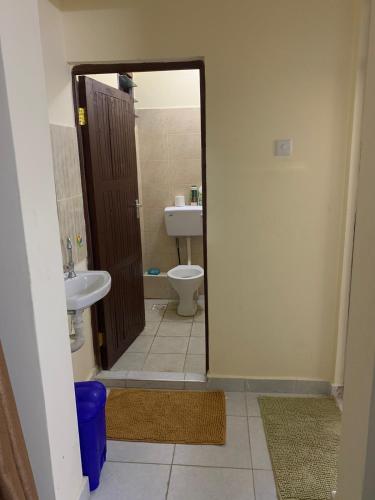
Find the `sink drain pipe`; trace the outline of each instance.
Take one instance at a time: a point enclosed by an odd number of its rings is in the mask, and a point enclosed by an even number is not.
[[[83,345],[85,341],[83,331],[84,327],[83,314],[83,310],[79,310],[75,311],[68,311],[68,314],[71,318],[72,326],[74,330],[74,334],[70,333],[70,338],[74,340],[71,343],[71,352],[75,352],[79,350]]]

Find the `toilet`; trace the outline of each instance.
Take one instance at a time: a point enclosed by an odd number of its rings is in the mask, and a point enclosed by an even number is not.
[[[204,269],[198,265],[179,265],[168,271],[167,275],[170,283],[179,296],[179,303],[177,309],[177,313],[182,316],[193,316],[197,310],[197,303],[196,299],[198,294],[198,290],[203,281],[204,275]]]
[[[188,265],[179,265],[169,270],[167,274],[169,282],[177,293],[179,298],[179,302],[177,308],[177,314],[184,316],[193,316],[197,310],[197,304],[198,290],[204,279],[204,269],[198,265],[192,265],[191,260],[191,237],[203,235],[203,226],[202,222],[203,211],[201,206],[186,206],[182,207],[166,207],[164,211],[167,234],[176,238],[186,237]]]

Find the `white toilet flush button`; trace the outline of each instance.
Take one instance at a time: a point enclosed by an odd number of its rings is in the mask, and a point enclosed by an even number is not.
[[[292,139],[282,139],[280,140],[275,140],[274,145],[274,155],[279,157],[281,156],[285,157],[287,156],[291,156],[292,152]]]

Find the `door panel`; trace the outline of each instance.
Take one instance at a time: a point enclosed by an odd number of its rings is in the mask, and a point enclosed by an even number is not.
[[[140,224],[137,216],[136,201],[139,197],[138,190],[134,124],[134,107],[132,97],[124,92],[107,86],[87,77],[79,77],[79,98],[80,106],[86,109],[86,124],[81,127],[82,135],[83,151],[92,245],[94,268],[107,270],[112,276],[112,288],[107,297],[97,305],[99,327],[104,335],[104,344],[101,348],[102,368],[110,368],[144,328],[145,322]]]

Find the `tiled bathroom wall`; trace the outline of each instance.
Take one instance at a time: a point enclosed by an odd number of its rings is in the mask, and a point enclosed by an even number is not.
[[[166,272],[178,264],[176,245],[175,239],[167,235],[164,223],[164,207],[174,205],[175,195],[184,195],[188,204],[191,185],[201,186],[201,157],[200,108],[167,108],[165,109],[137,109],[138,142],[141,177],[143,212],[143,262],[145,271],[150,267],[158,267],[162,272]],[[203,266],[203,237],[193,237],[192,242],[192,262]],[[159,279],[152,287],[152,294],[161,298],[165,298],[165,284]],[[180,239],[182,263],[186,263],[186,247],[184,239]]]
[[[54,125],[50,125],[52,146],[56,196],[60,231],[60,237],[63,260],[65,265],[67,261],[66,238],[71,237],[73,244],[73,259],[76,264],[85,260],[87,256],[86,233],[83,206],[83,200],[81,182],[77,137],[75,128],[66,126]],[[82,236],[82,246],[77,243],[77,235]]]
[[[137,109],[137,149],[139,165],[138,170],[141,200],[143,204],[141,222],[144,271],[151,267],[158,267],[164,273],[178,264],[177,252],[175,239],[167,235],[164,224],[164,207],[174,205],[174,196],[183,194],[189,203],[190,185],[201,185],[200,108],[167,108],[165,109]],[[76,264],[87,259],[86,235],[77,140],[75,128],[51,124],[51,132],[56,194],[63,261],[67,264],[66,237],[71,236],[73,243],[73,258]],[[158,279],[145,287],[146,295],[163,298],[171,298],[171,291],[167,281]],[[203,266],[203,237],[193,237],[192,242],[192,263]],[[180,239],[182,263],[186,263],[186,248],[184,239]],[[77,243],[77,235],[81,235],[83,242],[81,248]]]
[[[87,269],[87,256],[86,233],[83,206],[83,200],[81,182],[79,158],[76,129],[71,127],[56,125],[50,125],[57,206],[59,223],[61,247],[64,266],[67,262],[66,237],[71,237],[73,244],[73,258],[76,270],[81,271]],[[84,329],[85,343],[81,349],[72,354],[72,363],[75,381],[90,379],[96,372],[96,365],[93,348],[90,309],[85,309],[84,314]],[[78,246],[76,238],[78,234],[82,237],[82,246]]]

